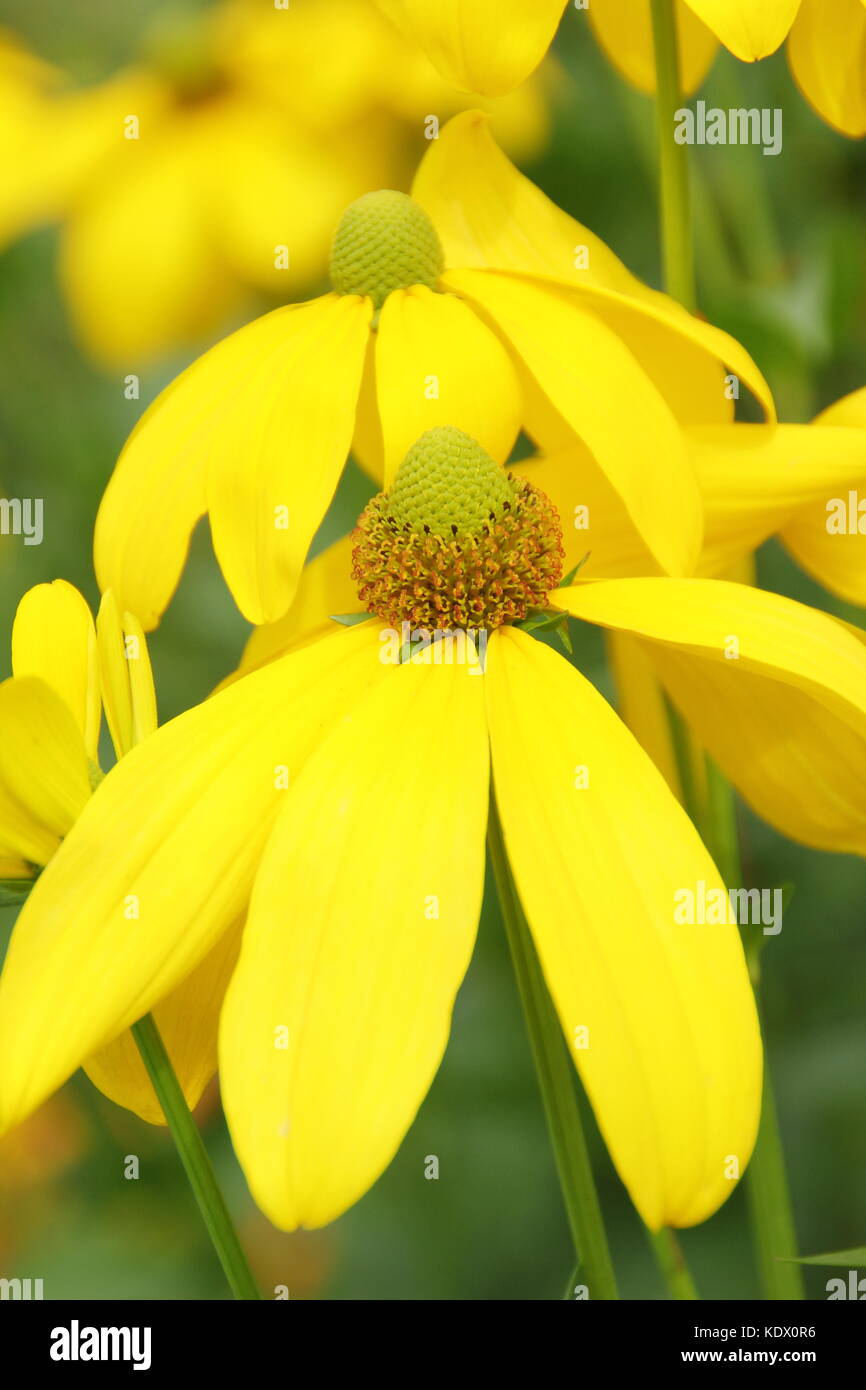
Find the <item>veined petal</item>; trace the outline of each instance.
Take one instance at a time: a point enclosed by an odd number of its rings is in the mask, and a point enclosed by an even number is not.
[[[517,170],[495,143],[483,113],[470,110],[452,119],[426,153],[413,182],[413,197],[425,207],[437,227],[448,268],[488,268],[532,274],[577,286],[593,299],[591,305],[619,333],[650,374],[654,369],[669,387],[686,371],[672,406],[678,410],[698,391],[701,408],[713,410],[705,423],[714,423],[729,405],[719,378],[716,407],[711,406],[716,389],[710,376],[721,364],[751,390],[770,419],[775,413],[768,385],[748,353],[729,335],[690,314],[670,298],[642,284],[603,243],[584,226],[569,217]],[[681,365],[661,366],[675,352]],[[681,419],[700,419],[691,405]]]
[[[153,1015],[190,1109],[194,1109],[217,1068],[217,1038],[219,1018],[228,982],[235,967],[240,947],[241,925],[237,924],[222,935],[201,962],[182,983],[155,1007]],[[165,1117],[131,1032],[127,1029],[83,1065],[88,1077],[111,1101],[130,1109],[150,1124],[166,1124]]]
[[[567,0],[476,0],[469,4],[462,0],[441,0],[433,6],[425,0],[379,0],[380,7],[409,35],[421,45],[442,76],[460,90],[496,96],[510,91],[524,81],[542,60],[554,37]]]
[[[141,626],[134,615],[127,613],[121,618],[113,592],[109,590],[103,595],[96,624],[101,686],[107,722],[118,758],[123,756],[157,728],[156,696],[146,640]]]
[[[861,0],[803,0],[791,34],[787,51],[792,73],[803,94],[823,119],[842,133],[852,137],[860,137],[866,134],[866,10]]]
[[[89,758],[96,763],[101,714],[94,623],[89,607],[80,592],[66,581],[57,580],[37,585],[28,591],[18,605],[12,631],[12,666],[14,676],[36,676],[52,688],[68,706],[78,726]]]
[[[146,631],[156,626],[176,587],[186,557],[191,531],[208,506],[207,485],[210,472],[210,501],[215,505],[214,542],[238,601],[249,603],[251,620],[280,617],[287,607],[309,542],[328,503],[347,452],[371,308],[367,301],[328,296],[309,304],[278,309],[231,335],[195,362],[162,393],[144,415],[123,450],[100,506],[95,533],[95,562],[101,589],[113,588],[120,609],[136,614]],[[255,589],[255,561],[248,548],[257,550],[268,595],[278,611],[265,615]],[[288,529],[276,531],[271,491],[280,490],[279,504],[288,507]],[[267,470],[269,487],[256,497],[253,480]],[[264,530],[258,546],[248,531],[257,518]],[[242,510],[234,520],[230,509],[233,501]]]
[[[766,57],[778,48],[790,31],[800,5],[800,0],[685,0],[692,10],[736,57],[748,62]]]
[[[610,579],[557,591],[553,601],[577,617],[644,638],[660,678],[701,741],[756,812],[789,837],[820,849],[866,854],[866,649],[834,618],[778,595],[721,579]]]
[[[333,626],[330,622],[331,617],[362,610],[356,584],[352,577],[352,536],[345,536],[329,546],[304,567],[295,600],[285,617],[272,624],[265,624],[253,629],[244,649],[237,674],[246,674],[315,639],[316,635]]]
[[[87,755],[81,733],[69,706],[53,688],[36,676],[13,677],[0,685],[0,845],[34,863],[46,863],[82,811],[91,794]]]
[[[328,295],[314,302],[275,313],[284,315],[268,350],[236,391],[229,412],[214,411],[219,427],[219,446],[212,444],[208,466],[207,493],[214,547],[224,575],[242,612],[253,623],[271,622],[283,616],[292,601],[309,545],[333,496],[351,444],[372,308],[371,301],[353,296]]]
[[[20,1121],[85,1060],[175,989],[244,911],[261,851],[288,785],[317,741],[352,702],[359,686],[371,686],[381,672],[377,634],[367,625],[344,632],[262,669],[167,724],[123,758],[100,784],[69,836],[38,881],[16,924],[0,983],[0,1051],[5,1059],[0,1081],[0,1131]]]
[[[452,1007],[473,948],[482,896],[489,769],[482,686],[478,666],[407,664],[391,669],[388,678],[322,746],[303,772],[275,827],[258,876],[238,967],[229,989],[220,1029],[220,1071],[224,1104],[235,1147],[256,1201],[275,1224],[284,1229],[321,1226],[337,1217],[369,1188],[391,1159],[426,1093],[447,1044]],[[448,757],[430,757],[419,777],[418,750],[448,747]]]
[[[814,531],[817,545],[826,537],[827,501],[866,479],[866,428],[840,428],[818,422],[808,425],[781,425],[774,427],[744,424],[690,431],[688,442],[704,503],[705,535],[699,570],[705,575],[720,575],[793,519],[794,551],[801,528],[805,536]],[[862,582],[866,584],[866,538],[860,538]]]
[[[682,786],[662,686],[645,646],[629,634],[614,630],[607,633],[606,647],[616,692],[616,706],[621,718],[664,777],[675,796],[682,801]]]
[[[496,461],[506,461],[521,425],[521,390],[516,370],[504,346],[469,306],[451,294],[438,294],[421,285],[390,294],[381,311],[375,358],[376,388],[384,447],[385,483],[388,487],[409,449],[425,431],[439,425],[455,425],[477,440]]]
[[[831,480],[829,475],[808,506],[797,512],[781,531],[781,539],[800,564],[826,587],[848,601],[866,606],[866,467],[862,467],[856,477],[857,460],[866,450],[866,391],[865,387],[841,399],[820,414],[810,428],[827,440],[827,454],[838,461],[839,468]]]
[[[586,12],[597,40],[609,59],[624,77],[644,92],[652,94],[656,88],[656,72],[650,4],[648,0],[593,0]],[[703,81],[718,50],[717,38],[697,17],[683,0],[674,0],[683,92],[688,95],[696,91]]]
[[[490,641],[486,681],[494,783],[509,860],[564,1032],[614,1162],[641,1216],[650,1227],[692,1225],[710,1216],[732,1191],[733,1158],[742,1172],[752,1152],[760,1109],[761,1049],[753,995],[736,926],[691,926],[676,922],[677,895],[701,886],[724,892],[717,870],[692,825],[656,769],[602,697],[577,671],[550,649],[516,629],[505,629]]]
[[[701,549],[702,517],[697,481],[687,459],[681,431],[659,393],[619,337],[583,304],[575,291],[520,276],[494,272],[450,271],[444,281],[490,315],[560,419],[583,441],[623,503],[650,552],[665,572],[689,573]],[[629,411],[621,409],[624,392],[629,401]]]

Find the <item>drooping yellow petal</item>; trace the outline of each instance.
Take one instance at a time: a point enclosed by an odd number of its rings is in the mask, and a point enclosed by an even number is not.
[[[656,73],[650,0],[593,0],[586,11],[596,38],[609,59],[623,76],[644,92],[655,93]],[[683,93],[691,94],[701,85],[718,50],[718,40],[697,17],[684,0],[674,0]]]
[[[69,708],[80,730],[89,759],[96,763],[101,714],[94,625],[90,609],[80,592],[64,580],[36,585],[26,593],[18,605],[12,631],[12,665],[14,676],[36,676],[52,687]]]
[[[866,428],[834,428],[820,421],[809,425],[780,425],[776,427],[742,424],[689,432],[688,442],[704,503],[705,533],[699,571],[709,576],[723,575],[733,564],[783,527],[786,541],[790,533],[796,553],[801,532],[807,543],[810,533],[819,547],[826,536],[827,502],[866,479]],[[862,583],[866,583],[866,538],[860,538]],[[804,567],[820,571],[820,559]],[[840,544],[833,551],[847,549]]]
[[[685,453],[681,431],[663,399],[619,337],[585,306],[576,291],[526,277],[487,271],[451,271],[444,280],[490,316],[556,414],[588,448],[628,512],[645,543],[663,570],[675,573],[689,572],[697,558],[701,545],[702,519],[697,483]],[[630,402],[627,413],[621,408],[624,393]]]
[[[800,564],[826,587],[850,602],[866,606],[866,466],[855,476],[858,457],[866,452],[866,391],[865,387],[846,396],[821,413],[810,428],[826,439],[828,460],[832,458],[839,466],[831,478],[829,464],[824,486],[816,491],[809,505],[798,511],[781,531],[781,539]]]
[[[679,893],[724,890],[717,871],[693,826],[648,758],[601,696],[576,670],[550,649],[516,629],[505,629],[490,641],[486,681],[494,783],[510,864],[572,1057],[580,1072],[613,1160],[640,1214],[650,1227],[692,1225],[708,1217],[728,1196],[751,1155],[760,1110],[761,1052],[755,1005],[736,926],[699,926],[676,920]]]
[[[241,926],[228,928],[189,976],[153,1009],[153,1015],[190,1109],[194,1109],[217,1068],[217,1040],[219,1017],[228,983],[236,964],[240,946]],[[83,1067],[91,1081],[111,1100],[131,1110],[151,1124],[166,1124],[165,1117],[131,1032],[127,1030],[87,1061]]]
[[[477,440],[498,463],[506,461],[521,425],[521,388],[514,365],[500,341],[469,306],[451,294],[437,294],[422,285],[390,294],[381,311],[375,362],[376,389],[383,440],[386,488],[409,449],[426,430],[445,424],[458,427]]]
[[[360,683],[372,687],[380,673],[377,633],[365,625],[321,642],[253,674],[166,725],[122,759],[99,786],[66,840],[38,881],[15,927],[0,985],[0,1131],[20,1121],[86,1059],[175,989],[245,909],[258,859],[287,788],[313,746],[354,697]]]
[[[69,706],[53,688],[36,676],[14,677],[0,684],[0,847],[39,865],[47,862],[84,807],[91,793],[87,755],[81,733]]]
[[[460,90],[494,96],[506,93],[524,81],[542,60],[555,35],[567,0],[470,0],[442,0],[432,5],[425,0],[379,0],[380,7],[406,32],[419,42],[442,76]]]
[[[320,748],[303,772],[275,827],[258,876],[238,967],[227,996],[220,1032],[220,1069],[223,1099],[233,1141],[256,1201],[275,1224],[284,1229],[322,1226],[340,1214],[366,1191],[392,1158],[436,1073],[448,1038],[452,1005],[471,956],[481,904],[488,788],[488,757],[482,682],[477,665],[405,665],[390,669],[388,678]],[[418,749],[432,752],[419,777]]]
[[[566,215],[514,167],[494,141],[483,113],[469,110],[454,118],[430,145],[413,182],[413,196],[429,213],[437,227],[448,268],[489,268],[535,274],[579,287],[593,300],[591,306],[620,334],[651,376],[667,389],[679,385],[672,403],[684,421],[705,418],[707,423],[724,418],[731,405],[720,373],[714,386],[711,375],[721,365],[750,389],[770,419],[775,413],[769,386],[747,352],[729,335],[690,314],[670,298],[642,284],[603,243],[584,226]],[[696,405],[713,411],[710,416],[694,413]],[[714,392],[719,402],[714,410],[710,402]]]
[[[803,94],[824,120],[845,135],[861,138],[866,132],[866,11],[862,0],[803,0],[786,49],[792,73]]]
[[[827,851],[866,853],[866,649],[834,618],[778,595],[718,579],[649,579],[602,580],[555,593],[554,602],[577,617],[644,638],[663,683],[703,744],[756,812],[790,838]]]
[[[718,38],[736,57],[748,62],[766,57],[778,48],[790,31],[800,5],[800,0],[685,0],[693,12],[715,33]]]
[[[109,590],[103,596],[96,624],[101,685],[106,717],[118,758],[123,756],[157,728],[156,696],[145,636],[135,615],[127,613],[121,618],[113,592]]]
[[[288,608],[309,543],[329,502],[348,451],[371,310],[369,301],[331,295],[311,303],[278,309],[233,334],[198,360],[157,398],[126,443],[101,505],[96,525],[95,556],[100,587],[114,589],[119,607],[137,615],[147,631],[156,625],[177,584],[194,524],[210,505],[215,549],[234,596],[250,621],[276,620]]]
[[[623,721],[659,770],[678,799],[682,801],[682,785],[662,687],[650,657],[643,645],[629,634],[612,631],[607,633],[607,651],[616,692],[616,707]]]

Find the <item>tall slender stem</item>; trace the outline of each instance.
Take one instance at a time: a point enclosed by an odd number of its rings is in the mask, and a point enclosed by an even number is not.
[[[572,1066],[566,1050],[560,1025],[548,993],[509,866],[494,796],[491,796],[488,836],[489,852],[544,1107],[562,1195],[578,1261],[577,1279],[587,1286],[591,1299],[614,1300],[619,1296],[581,1120]]]
[[[656,63],[661,207],[660,217],[667,291],[693,312],[696,307],[693,243],[689,201],[689,171],[687,147],[674,141],[673,115],[683,102],[673,0],[651,0]],[[790,1195],[771,1081],[765,1064],[763,1107],[758,1139],[746,1177],[757,1258],[767,1298],[775,1300],[804,1298],[804,1286],[799,1266],[787,1262],[796,1258],[797,1248]],[[733,790],[718,768],[707,758],[707,798],[705,807],[687,807],[698,825],[705,826],[709,847],[729,889],[743,885]],[[756,990],[758,982],[757,959],[751,952],[749,964]],[[677,736],[679,715],[673,714]]]
[[[698,1300],[699,1296],[689,1271],[680,1245],[673,1231],[664,1226],[658,1233],[650,1233],[650,1240],[659,1266],[669,1290],[675,1299],[686,1301]]]
[[[147,1015],[132,1027],[133,1036],[163,1110],[176,1147],[214,1248],[236,1299],[257,1301],[261,1297],[242,1250],[198,1128],[187,1106],[184,1095],[152,1015]]]

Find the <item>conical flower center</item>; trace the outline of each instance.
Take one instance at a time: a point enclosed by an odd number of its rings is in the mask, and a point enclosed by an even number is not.
[[[370,296],[377,311],[392,291],[418,284],[435,288],[443,268],[443,255],[438,236],[431,220],[421,207],[405,194],[388,189],[365,195],[350,205],[343,214],[332,241],[330,271],[333,288],[337,293]]]
[[[542,607],[562,576],[563,546],[558,513],[546,496],[526,480],[507,473],[469,436],[449,426],[427,431],[405,456],[389,494],[378,494],[365,508],[354,534],[353,575],[366,609],[397,628],[402,622],[432,630],[467,628],[491,629],[524,619],[530,608]]]

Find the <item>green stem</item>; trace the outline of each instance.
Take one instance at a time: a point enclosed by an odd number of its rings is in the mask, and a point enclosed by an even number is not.
[[[694,263],[689,206],[689,169],[687,147],[676,143],[673,137],[673,113],[683,102],[673,0],[651,0],[656,63],[660,177],[662,182],[661,221],[666,290],[692,312],[696,309]],[[801,1299],[805,1296],[800,1267],[783,1262],[797,1259],[797,1248],[787,1176],[771,1082],[765,1063],[764,1094],[758,1140],[746,1175],[756,1253],[766,1294],[770,1300]],[[733,789],[719,770],[707,757],[707,804],[686,808],[703,832],[728,889],[738,888],[743,884]],[[757,957],[750,951],[749,966],[757,992]],[[673,723],[675,745],[683,740],[677,714]]]
[[[141,1056],[163,1110],[177,1150],[215,1250],[235,1297],[242,1300],[259,1300],[261,1296],[246,1261],[198,1128],[187,1106],[184,1095],[152,1015],[145,1015],[131,1030]]]
[[[487,843],[539,1083],[562,1194],[579,1266],[579,1276],[593,1299],[614,1300],[619,1296],[579,1111],[572,1065],[565,1048],[561,1028],[547,990],[509,866],[494,795],[491,796]]]
[[[689,1271],[680,1245],[674,1233],[668,1227],[663,1227],[658,1233],[649,1232],[649,1238],[659,1266],[671,1295],[676,1299],[686,1301],[698,1300],[699,1296]]]
[[[674,140],[674,118],[683,101],[677,36],[672,0],[651,0],[651,7],[657,78],[656,104],[660,187],[660,212],[665,284],[668,292],[693,313],[697,300],[695,282],[694,253],[690,206],[688,149]]]

